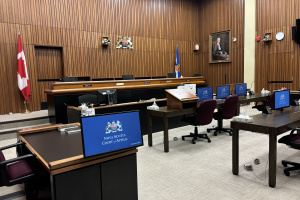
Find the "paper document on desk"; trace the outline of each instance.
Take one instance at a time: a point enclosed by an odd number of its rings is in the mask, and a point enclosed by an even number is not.
[[[95,114],[95,109],[93,108],[89,108],[85,110],[81,110],[81,116],[94,116]]]

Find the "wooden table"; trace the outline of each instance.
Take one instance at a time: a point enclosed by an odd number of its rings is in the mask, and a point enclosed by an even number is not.
[[[44,127],[30,129],[26,129],[19,131],[19,138],[25,143],[27,148],[35,155],[41,164],[49,172],[51,183],[51,200],[78,199],[112,199],[116,200],[125,198],[130,199],[138,199],[137,182],[137,174],[136,157],[137,149],[133,148],[85,158],[83,154],[81,132],[72,134],[60,133],[56,127],[62,125],[53,125]],[[112,186],[117,188],[118,192],[111,190]]]
[[[233,128],[232,143],[232,171],[234,175],[238,175],[239,171],[239,130],[244,130],[254,132],[264,133],[269,135],[269,187],[276,187],[276,176],[277,154],[277,135],[281,134],[290,130],[300,125],[300,107],[294,107],[286,108],[285,107],[284,111],[279,111],[275,110],[272,114],[267,115],[263,114],[260,114],[253,116],[253,123],[246,123],[231,121],[231,128]]]
[[[169,152],[169,139],[168,128],[169,130],[168,123],[168,118],[177,116],[181,116],[189,114],[193,114],[195,112],[195,108],[189,108],[181,110],[176,110],[168,109],[165,105],[164,107],[160,107],[159,110],[147,110],[147,126],[148,142],[148,146],[152,146],[152,116],[159,117],[163,118],[164,139],[164,150],[165,152]],[[239,101],[237,109],[236,114],[239,115],[240,106],[241,104],[253,102],[266,100],[269,96],[268,95],[254,94],[256,95],[248,96],[241,96],[239,97]],[[216,108],[218,109],[221,108],[225,100],[226,99],[218,99]]]

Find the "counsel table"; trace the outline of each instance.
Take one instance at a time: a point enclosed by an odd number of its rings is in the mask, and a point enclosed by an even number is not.
[[[285,108],[284,111],[273,111],[273,113],[268,115],[260,114],[253,116],[253,123],[246,123],[231,121],[231,128],[233,128],[232,143],[232,170],[234,175],[238,175],[239,171],[239,130],[244,130],[254,132],[264,133],[269,135],[269,187],[276,187],[276,176],[277,154],[277,135],[281,134],[290,130],[300,125],[300,107],[291,107],[289,108]]]
[[[117,200],[125,197],[129,199],[138,199],[137,188],[137,178],[136,155],[137,149],[133,148],[114,152],[101,155],[84,158],[83,153],[81,135],[80,133],[67,134],[61,133],[56,129],[57,125],[53,125],[40,128],[26,129],[19,131],[19,137],[26,145],[29,150],[33,153],[48,172],[50,176],[51,184],[51,198],[56,200],[73,199],[113,199]]]
[[[148,142],[148,146],[152,146],[152,116],[159,117],[163,118],[164,134],[164,150],[165,152],[169,152],[169,139],[168,128],[169,130],[168,123],[168,118],[178,116],[186,115],[191,114],[195,112],[195,108],[189,108],[181,110],[176,110],[168,109],[165,105],[164,107],[160,107],[159,110],[147,110],[147,126]],[[256,95],[248,96],[241,96],[239,97],[239,101],[236,113],[239,114],[240,106],[242,104],[266,100],[268,99],[269,95],[254,94]],[[218,99],[217,102],[217,109],[221,108],[224,102],[224,99]]]

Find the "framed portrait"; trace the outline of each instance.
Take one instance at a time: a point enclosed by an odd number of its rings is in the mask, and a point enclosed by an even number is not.
[[[231,56],[232,58],[231,49],[232,40],[231,37],[231,30],[226,30],[228,31],[224,31],[215,33],[211,33],[209,36],[209,63],[232,62],[231,61]]]

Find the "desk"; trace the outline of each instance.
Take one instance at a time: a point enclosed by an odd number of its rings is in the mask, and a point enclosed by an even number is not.
[[[56,130],[57,125],[39,128],[27,129],[19,131],[19,137],[30,151],[37,156],[37,158],[50,175],[51,197],[53,200],[76,199],[112,199],[116,200],[125,198],[129,199],[138,199],[137,190],[137,176],[136,155],[137,149],[133,148],[96,156],[84,158],[82,148],[81,133],[69,134],[63,134]]]
[[[84,94],[97,94],[97,90],[104,90],[117,89],[117,103],[123,103],[132,102],[141,100],[147,100],[152,98],[161,99],[166,97],[165,89],[171,89],[176,88],[180,83],[187,84],[196,84],[198,88],[205,84],[204,77],[187,77],[183,78],[172,78],[150,79],[128,80],[102,81],[69,82],[59,82],[50,84],[50,88],[45,90],[45,92],[47,95],[48,113],[51,123],[55,124],[60,123],[68,124],[67,113],[67,105],[74,106],[79,106],[78,97]]]
[[[239,130],[244,130],[254,132],[264,133],[269,135],[269,187],[276,187],[276,176],[277,154],[277,135],[281,134],[294,128],[300,126],[300,107],[291,107],[289,108],[285,108],[284,111],[279,111],[275,110],[273,113],[268,115],[260,114],[253,116],[253,123],[246,123],[231,121],[231,128],[233,128],[232,143],[232,171],[234,175],[238,175],[239,171]]]
[[[168,128],[169,130],[168,122],[168,118],[172,117],[181,116],[189,114],[193,114],[195,112],[195,108],[189,108],[181,110],[174,110],[168,109],[165,105],[164,107],[160,107],[159,110],[147,110],[147,126],[148,142],[148,146],[152,146],[152,116],[163,118],[164,141],[164,150],[165,152],[169,152],[169,139]],[[241,96],[239,97],[239,101],[236,113],[239,115],[240,105],[246,103],[261,101],[268,99],[269,95],[254,94],[256,95],[248,96]],[[216,108],[218,109],[221,108],[225,100],[226,99],[218,99]]]

